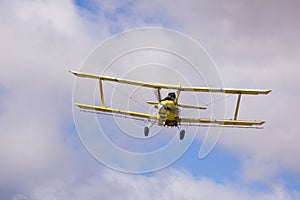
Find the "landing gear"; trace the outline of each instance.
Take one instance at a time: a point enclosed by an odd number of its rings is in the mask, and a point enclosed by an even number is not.
[[[149,127],[145,126],[147,127],[144,127],[144,135],[147,137],[149,134]]]
[[[149,136],[149,133],[151,128],[155,122],[155,121],[151,123],[149,127],[148,125],[144,127],[144,136],[147,137]],[[179,139],[182,140],[184,139],[185,135],[185,130],[181,130],[179,126],[176,126],[179,131]]]
[[[182,140],[184,139],[185,135],[185,130],[180,130],[179,126],[177,126],[178,129],[180,133],[179,134],[179,139]]]
[[[180,140],[183,140],[185,135],[185,130],[181,130],[179,136],[180,136]]]
[[[151,127],[155,124],[156,120],[154,120],[154,121],[149,123],[148,125],[144,127],[144,134],[146,137],[149,136],[149,132]]]

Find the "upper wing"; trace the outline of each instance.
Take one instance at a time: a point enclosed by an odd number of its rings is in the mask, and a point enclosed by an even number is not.
[[[218,120],[202,118],[180,118],[179,121],[181,123],[193,124],[198,123],[210,124],[225,125],[229,125],[236,126],[234,125],[241,126],[257,126],[262,125],[266,122],[262,121],[257,121],[239,120],[230,120],[226,119],[222,120]]]
[[[114,113],[116,114],[127,115],[141,118],[150,119],[156,119],[156,116],[151,116],[153,115],[143,113],[128,111],[124,110],[120,110],[111,108],[96,106],[84,104],[75,103],[75,105],[82,109],[94,110],[104,112]]]
[[[172,85],[157,83],[153,83],[136,81],[118,78],[106,76],[102,76],[93,74],[78,72],[74,71],[70,71],[70,72],[79,77],[96,79],[100,80],[116,82],[120,83],[133,85],[159,89],[173,89],[182,91],[201,92],[213,92],[217,93],[238,94],[245,94],[254,95],[263,94],[267,94],[272,91],[270,90],[266,90],[248,89],[244,89],[224,88],[204,87],[191,87],[176,85]]]

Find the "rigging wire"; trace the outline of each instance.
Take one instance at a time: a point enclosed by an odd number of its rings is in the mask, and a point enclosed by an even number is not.
[[[213,105],[215,103],[222,101],[226,99],[234,96],[234,94],[229,94],[231,95],[225,95],[225,97],[220,98],[205,104],[203,105],[207,107]],[[198,111],[200,110],[194,109],[190,109],[190,110],[183,112],[182,115],[184,115]]]
[[[214,101],[212,101],[206,104],[203,105],[205,106],[209,106],[213,104],[224,100],[233,96],[235,94],[231,94],[229,95],[225,95],[224,97],[217,99]]]
[[[130,99],[131,100],[133,101],[145,109],[148,110],[148,107],[147,107],[143,104],[139,102],[135,99],[133,97],[135,96],[130,96],[121,90],[116,87],[114,87],[111,83],[107,83],[110,87],[111,85],[111,87],[119,92]]]
[[[147,91],[143,92],[143,93],[131,96],[126,93],[123,91],[114,86],[112,83],[107,82],[107,85],[116,90],[133,101],[140,106],[145,109],[148,110],[149,108],[145,105],[136,100],[134,97],[145,95],[145,94],[149,92]],[[222,101],[233,96],[233,94],[229,94],[231,95],[225,95],[224,97],[217,99],[214,101],[212,101],[208,103],[204,104],[204,106],[210,106],[215,103]],[[191,109],[187,111],[182,113],[182,115],[184,115],[198,111],[194,109]]]
[[[239,128],[258,129],[263,129],[263,127],[251,126],[239,126],[229,125],[201,124],[181,123],[179,124],[183,126],[203,127],[209,128],[211,127],[222,128],[220,127],[227,128]],[[84,110],[81,109],[80,111],[84,112],[91,113],[108,116],[113,116],[121,118],[131,119],[135,120],[142,121],[145,123],[151,121],[150,119],[143,119],[135,117],[129,116],[130,115],[116,114],[108,113],[96,111],[92,111]],[[144,95],[149,92],[146,91],[140,94],[133,95],[129,95],[127,94],[123,91],[119,89],[112,84],[108,82],[107,83],[108,85],[139,105],[145,109],[148,110],[148,106],[147,108],[146,106],[135,99],[133,98],[135,97]],[[215,100],[208,103],[204,104],[204,106],[210,106],[215,103],[222,101],[231,97],[235,95],[233,94],[229,94],[231,95],[226,95],[223,97]],[[186,114],[197,111],[198,110],[193,109],[183,113],[181,114]],[[158,123],[153,123],[156,124]]]

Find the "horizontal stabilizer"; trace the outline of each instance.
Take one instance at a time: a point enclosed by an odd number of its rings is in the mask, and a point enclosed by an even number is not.
[[[186,108],[197,109],[201,109],[205,110],[207,108],[203,106],[196,106],[184,104],[178,104],[179,107]]]
[[[154,105],[158,105],[159,103],[160,102],[147,101],[147,104]]]

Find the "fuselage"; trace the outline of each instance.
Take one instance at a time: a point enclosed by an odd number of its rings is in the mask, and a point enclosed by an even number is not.
[[[171,100],[164,100],[160,102],[158,106],[158,124],[162,126],[177,126],[178,120],[179,111],[177,105],[175,105],[175,102]]]

